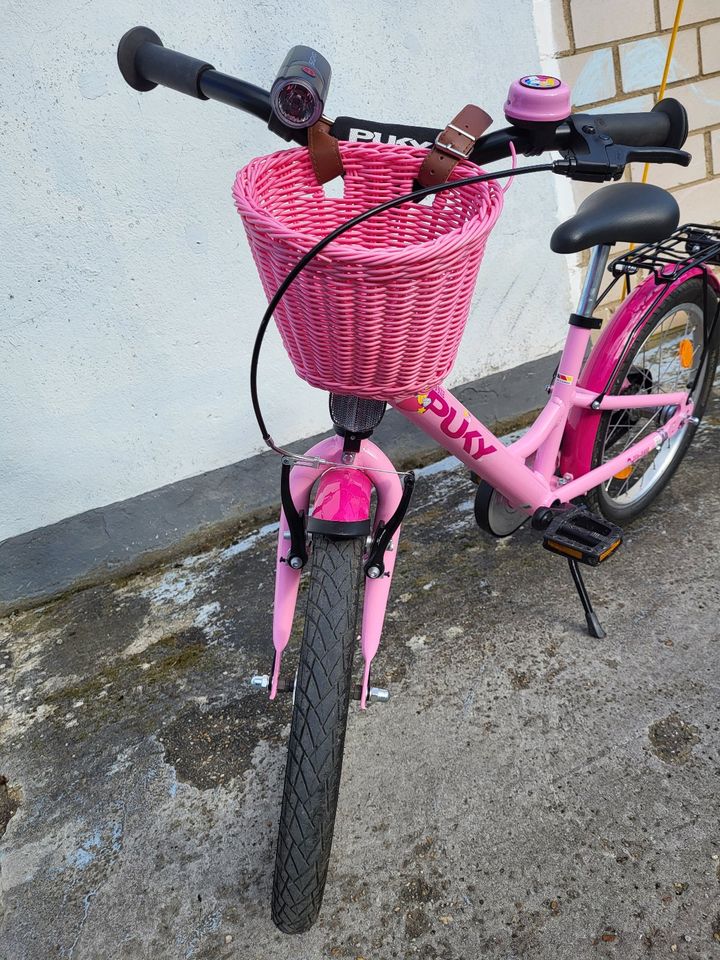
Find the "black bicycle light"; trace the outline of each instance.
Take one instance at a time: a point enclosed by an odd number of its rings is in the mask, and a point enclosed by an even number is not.
[[[311,127],[322,115],[331,76],[331,67],[327,60],[317,51],[307,46],[297,45],[292,48],[285,58],[271,89],[270,96],[273,113],[285,126],[297,129]]]

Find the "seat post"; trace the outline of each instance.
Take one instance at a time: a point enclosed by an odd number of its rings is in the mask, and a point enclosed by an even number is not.
[[[596,305],[602,277],[606,267],[611,247],[608,243],[593,247],[583,287],[578,304],[577,315],[591,317]]]

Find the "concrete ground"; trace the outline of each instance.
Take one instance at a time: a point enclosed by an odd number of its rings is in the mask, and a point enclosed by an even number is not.
[[[0,655],[5,698],[0,754],[1,960],[38,960],[343,958],[580,960],[610,957],[720,957],[720,599],[720,396],[681,470],[655,508],[628,531],[625,548],[587,580],[609,638],[589,639],[564,562],[544,552],[531,531],[494,543],[473,526],[471,485],[463,472],[425,471],[407,523],[375,680],[392,690],[390,704],[351,713],[335,843],[322,916],[310,934],[291,939],[277,932],[268,917],[273,856],[290,702],[271,703],[246,686],[251,673],[269,669],[274,541],[268,530],[148,575],[87,590],[1,622]]]

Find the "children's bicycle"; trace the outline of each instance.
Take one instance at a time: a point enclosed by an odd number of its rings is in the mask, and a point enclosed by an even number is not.
[[[709,267],[720,262],[720,229],[691,223],[678,229],[679,209],[672,195],[655,186],[628,181],[597,189],[551,237],[552,250],[567,255],[591,249],[589,268],[545,407],[522,437],[506,445],[441,384],[455,361],[487,238],[503,207],[500,177],[549,172],[588,182],[618,181],[630,161],[688,164],[686,111],[675,99],[660,100],[648,114],[572,115],[567,85],[548,75],[526,76],[512,85],[504,110],[510,126],[487,133],[491,120],[481,108],[468,105],[443,130],[323,115],[331,69],[321,54],[305,46],[291,49],[270,92],[216,71],[210,64],[167,49],[153,31],[139,26],[125,34],[117,51],[120,68],[129,85],[143,92],[161,84],[197,98],[219,100],[264,120],[276,134],[301,146],[252,161],[238,175],[233,192],[269,302],[252,354],[252,403],[265,440],[282,458],[273,637],[274,657],[269,675],[253,677],[253,686],[293,695],[293,711],[280,819],[272,902],[273,921],[285,933],[306,932],[318,916],[326,880],[339,790],[349,700],[356,695],[362,709],[388,692],[371,684],[371,665],[378,649],[404,515],[413,491],[414,473],[398,471],[370,438],[389,404],[467,466],[478,481],[474,512],[478,525],[491,536],[506,537],[529,520],[547,550],[566,557],[592,636],[605,636],[584,585],[580,564],[595,566],[612,556],[622,541],[622,526],[642,513],[666,486],[691,443],[711,390],[720,350],[720,285]],[[257,387],[257,364],[263,336],[273,314],[298,375],[329,393],[334,434],[298,457],[274,444],[263,419]],[[310,585],[296,677],[281,677],[282,656],[290,637],[302,571],[308,565]],[[605,325],[594,315],[599,301],[621,280],[628,295]],[[516,154],[536,155],[556,150],[559,160],[516,167]],[[637,245],[611,263],[608,286],[600,290],[613,243]],[[352,684],[359,622],[363,667],[359,685]],[[512,156],[513,167],[487,174],[478,165]],[[323,184],[341,177],[342,196],[327,196]]]

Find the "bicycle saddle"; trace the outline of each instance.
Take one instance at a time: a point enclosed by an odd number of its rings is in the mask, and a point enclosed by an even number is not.
[[[553,251],[559,253],[574,253],[599,244],[612,244],[623,241],[640,243],[655,242],[665,239],[677,228],[680,214],[678,205],[674,197],[662,188],[649,184],[623,182],[609,185],[596,191],[583,201],[574,216],[558,226],[552,235],[550,245]]]

